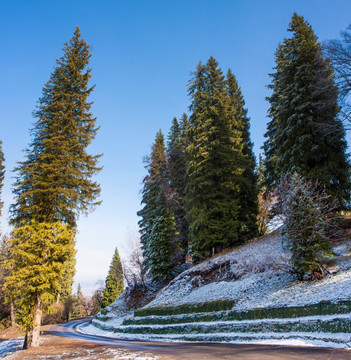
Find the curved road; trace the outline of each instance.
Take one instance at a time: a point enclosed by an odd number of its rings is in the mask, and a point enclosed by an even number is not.
[[[76,325],[89,321],[85,320],[78,320],[59,325],[55,325],[48,333],[59,336],[70,338],[100,345],[113,346],[134,351],[142,351],[158,355],[167,359],[196,360],[205,359],[209,360],[216,359],[234,359],[267,360],[287,359],[291,360],[295,359],[316,360],[338,360],[351,359],[351,351],[343,350],[336,350],[323,348],[295,347],[265,345],[245,344],[198,343],[176,343],[154,342],[130,341],[119,340],[111,338],[80,333],[75,330]]]

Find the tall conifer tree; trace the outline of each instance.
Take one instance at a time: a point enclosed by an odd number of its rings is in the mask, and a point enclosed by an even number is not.
[[[124,281],[123,270],[121,260],[118,251],[117,247],[116,247],[110,266],[108,274],[105,281],[105,288],[103,293],[102,302],[102,306],[105,308],[113,302],[123,293],[124,289]]]
[[[312,28],[303,18],[295,13],[287,30],[292,33],[292,37],[286,39],[278,47],[276,54],[276,62],[275,73],[271,74],[272,82],[269,86],[273,93],[268,99],[270,106],[268,115],[271,119],[268,125],[264,147],[266,158],[265,162],[267,184],[270,189],[277,184],[279,178],[285,174],[296,172],[311,180],[320,182],[321,187],[325,187],[330,194],[340,201],[341,207],[345,207],[350,197],[349,163],[345,154],[346,148],[345,133],[342,123],[338,120],[337,89],[334,83],[332,70],[327,59],[323,56],[321,47]]]
[[[175,265],[171,258],[174,252],[174,239],[177,235],[175,217],[168,200],[170,193],[168,171],[168,164],[163,134],[160,130],[156,135],[155,143],[153,144],[150,158],[146,160],[146,166],[148,173],[144,180],[144,184],[142,202],[144,206],[137,214],[142,218],[139,222],[144,262],[144,270],[148,272],[152,280],[156,281],[168,279],[172,277],[172,272]]]
[[[35,225],[31,231],[34,240],[40,232],[42,227],[59,226],[67,227],[67,231],[75,232],[77,219],[80,214],[85,214],[101,202],[96,200],[100,192],[100,185],[91,179],[100,169],[97,164],[100,155],[91,155],[87,153],[87,148],[95,137],[98,129],[95,125],[96,119],[90,111],[92,103],[87,100],[94,87],[88,84],[91,77],[91,71],[88,67],[90,57],[89,46],[81,37],[80,31],[77,27],[72,38],[64,46],[64,55],[59,59],[49,80],[45,85],[37,108],[34,114],[36,121],[32,130],[32,141],[26,152],[26,159],[16,167],[17,177],[14,186],[15,203],[11,207],[11,222],[15,227],[15,233],[24,227]],[[71,293],[71,285],[73,281],[75,260],[74,237],[70,236],[71,245],[64,247],[71,252],[57,258],[64,262],[63,269],[58,272],[61,276],[60,285],[51,286],[44,292],[52,296],[52,292],[61,293]],[[13,255],[16,259],[16,251],[20,253],[23,246],[28,251],[28,255],[34,258],[38,255],[30,236],[20,236],[18,242],[14,242]],[[29,275],[29,283],[34,291],[39,284],[35,279],[31,283]],[[55,243],[59,254],[59,244]],[[34,306],[33,300],[28,306]],[[38,321],[32,316],[32,322]],[[26,317],[26,324],[31,318]]]
[[[257,233],[258,195],[257,176],[255,172],[256,164],[256,160],[253,151],[253,144],[250,137],[250,123],[245,106],[245,102],[241,90],[235,77],[230,68],[227,73],[227,86],[228,94],[230,98],[231,104],[235,113],[235,117],[233,123],[233,128],[239,130],[243,141],[243,154],[246,158],[246,165],[239,185],[240,189],[240,210],[239,217],[241,225],[240,232],[240,236],[247,240],[253,238]]]
[[[187,155],[187,164],[188,182],[186,192],[188,215],[190,227],[191,249],[192,255],[195,261],[237,244],[244,240],[239,236],[241,228],[240,209],[240,187],[245,169],[248,163],[247,158],[243,153],[244,143],[232,103],[232,99],[228,96],[227,85],[222,72],[218,67],[217,61],[211,57],[205,65],[199,64],[189,85],[189,92],[192,102],[190,108],[192,113],[189,119]]]
[[[187,179],[186,172],[186,156],[185,152],[186,148],[186,139],[187,115],[183,114],[180,123],[175,117],[173,120],[172,126],[169,133],[168,140],[168,147],[167,151],[168,159],[168,171],[171,195],[170,198],[170,205],[174,213],[176,222],[178,235],[176,239],[176,254],[179,254],[180,262],[184,264],[188,250],[188,223],[186,219],[185,200],[185,188]]]
[[[16,203],[11,207],[12,216],[11,221],[13,225],[19,225],[24,221],[28,223],[33,219],[39,222],[61,221],[73,227],[76,226],[77,217],[79,213],[86,213],[98,203],[96,199],[100,192],[100,186],[90,178],[100,170],[97,164],[99,156],[87,154],[87,148],[95,137],[98,129],[95,125],[96,119],[90,111],[92,103],[87,100],[94,87],[88,84],[91,75],[88,66],[91,55],[87,43],[81,37],[80,31],[77,26],[72,39],[64,47],[64,55],[58,60],[50,79],[45,85],[34,116],[37,119],[32,130],[33,140],[26,152],[26,160],[19,163],[16,169],[18,175],[14,188]]]
[[[87,148],[95,137],[98,129],[95,125],[96,119],[90,111],[92,103],[87,100],[94,87],[88,84],[91,77],[91,71],[88,67],[90,57],[89,46],[81,37],[80,31],[77,26],[72,39],[64,46],[64,55],[58,60],[50,79],[45,85],[37,108],[34,114],[36,121],[32,130],[33,139],[29,147],[26,151],[26,160],[19,163],[16,169],[17,177],[14,187],[15,201],[11,208],[11,222],[15,227],[33,220],[37,222],[55,222],[59,221],[70,226],[75,230],[77,218],[80,213],[85,214],[101,202],[95,200],[100,192],[100,185],[90,179],[100,170],[97,164],[100,155],[91,155],[87,153]],[[73,281],[75,261],[75,251],[69,258],[64,281],[67,283],[62,295],[70,293]]]

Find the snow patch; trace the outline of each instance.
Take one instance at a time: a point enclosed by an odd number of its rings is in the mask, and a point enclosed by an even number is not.
[[[23,345],[23,339],[15,339],[13,340],[0,340],[0,358],[3,358],[9,355],[14,352],[18,351],[18,350],[22,349]]]

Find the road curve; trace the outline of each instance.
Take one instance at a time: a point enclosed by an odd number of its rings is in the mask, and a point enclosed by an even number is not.
[[[66,337],[91,343],[108,346],[113,346],[134,351],[142,351],[158,355],[166,359],[194,360],[207,359],[205,360],[220,359],[275,360],[281,359],[298,360],[296,359],[315,360],[340,360],[351,359],[351,351],[321,348],[299,347],[247,344],[196,343],[176,343],[154,342],[132,341],[117,340],[117,339],[80,333],[75,330],[76,326],[88,320],[79,320],[53,326],[47,333],[58,336]]]

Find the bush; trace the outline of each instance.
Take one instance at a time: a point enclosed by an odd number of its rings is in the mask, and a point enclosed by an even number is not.
[[[336,219],[335,212],[337,205],[335,201],[326,193],[325,189],[321,189],[319,184],[307,181],[301,176],[296,173],[281,180],[277,190],[278,201],[278,213],[282,216],[283,224],[281,228],[281,234],[283,238],[288,244],[292,255],[289,264],[289,271],[293,276],[299,280],[310,279],[317,279],[326,275],[326,270],[322,264],[328,257],[332,257],[331,247],[329,237],[331,232],[336,229]]]

